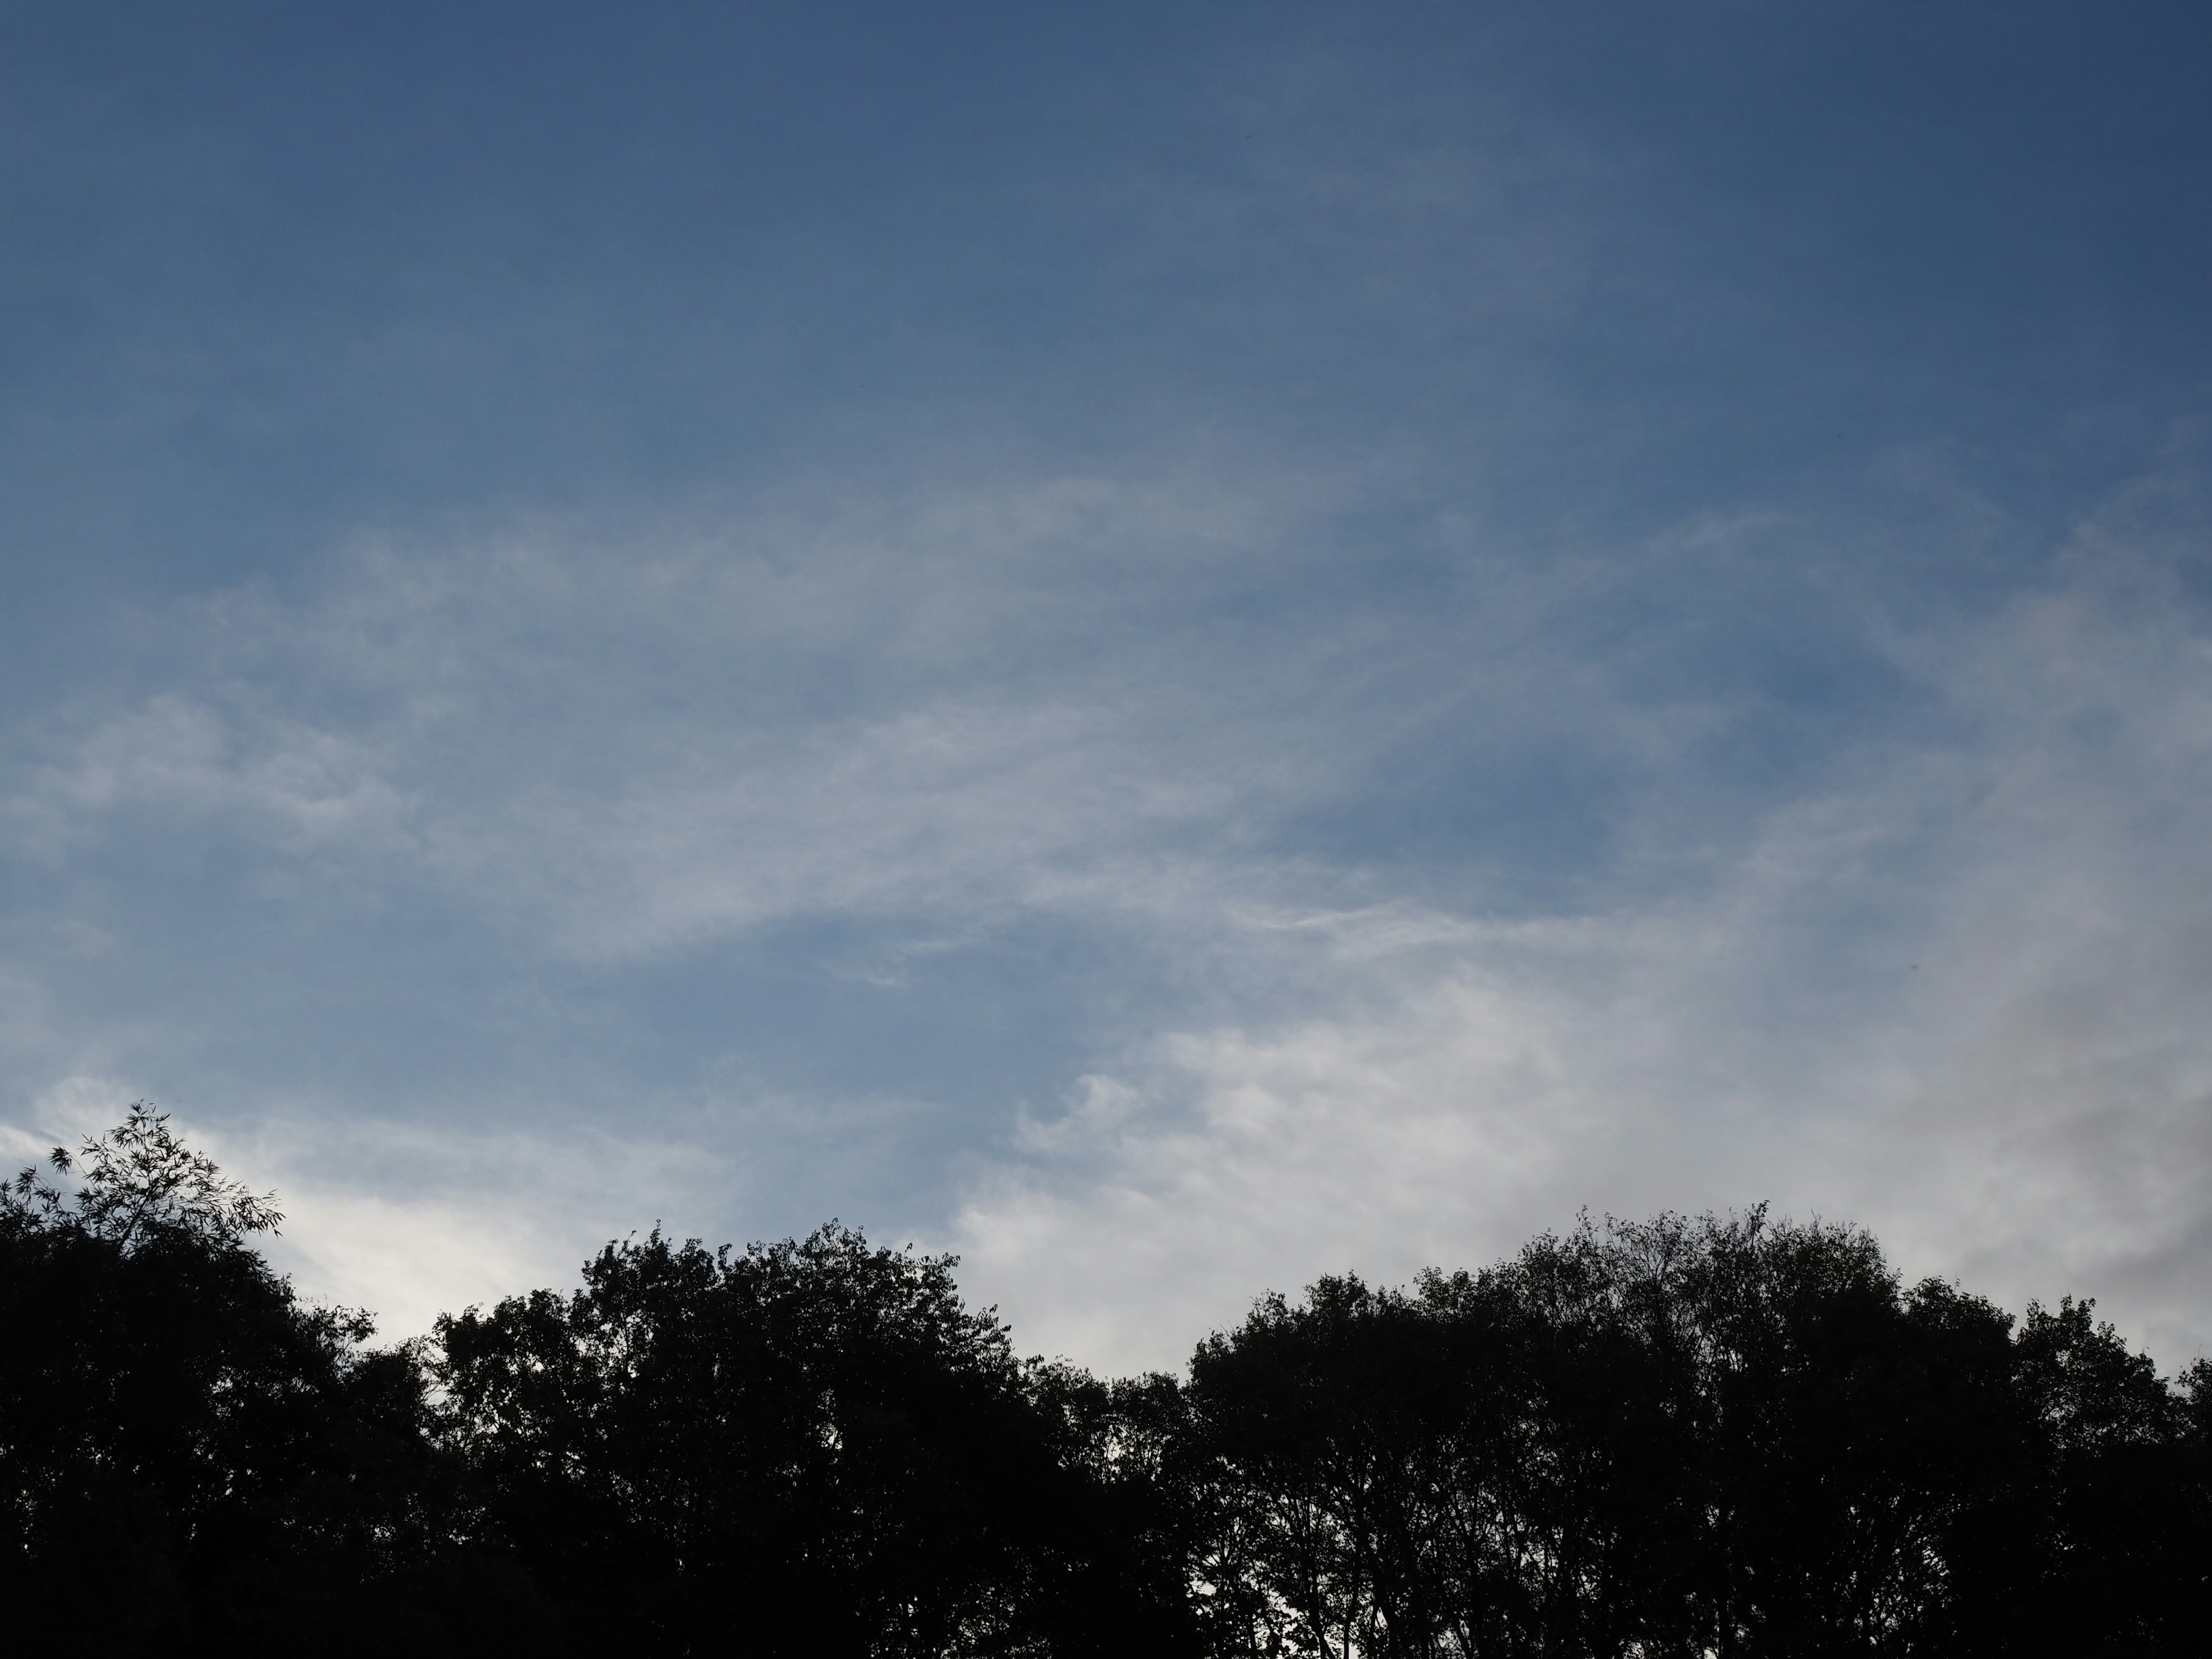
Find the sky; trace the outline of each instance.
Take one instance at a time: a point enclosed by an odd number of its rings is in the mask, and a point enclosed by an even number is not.
[[[1737,1209],[1868,1225],[1907,1275],[1954,1279],[2009,1306],[2085,1295],[2170,1370],[2212,1349],[2212,14],[2190,3],[1352,5],[422,4],[0,6],[0,1156],[24,1160],[150,1100],[288,1212],[274,1256],[307,1295],[376,1310],[389,1337],[534,1285],[568,1285],[599,1243],[650,1229],[742,1243],[842,1219],[882,1242],[958,1253],[963,1289],[1011,1322],[1017,1346],[1115,1371],[1175,1365],[1265,1290],[1485,1263],[1579,1217]]]

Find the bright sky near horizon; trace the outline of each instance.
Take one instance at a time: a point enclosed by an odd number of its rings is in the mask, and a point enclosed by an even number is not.
[[[963,1285],[1010,1318],[1018,1345],[1111,1369],[1173,1364],[1265,1288],[1483,1262],[1591,1213],[1749,1206],[1870,1225],[1899,1261],[2006,1300],[2086,1294],[2170,1369],[2212,1349],[2212,15],[2193,4],[935,5],[388,3],[11,5],[0,11],[0,1144],[11,1164],[150,1098],[290,1213],[278,1255],[302,1287],[419,1331],[438,1310],[573,1276],[597,1243],[653,1224],[714,1240],[784,1236],[831,1217],[963,1256]]]

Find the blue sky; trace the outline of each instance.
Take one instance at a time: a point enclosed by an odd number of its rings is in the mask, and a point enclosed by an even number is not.
[[[2006,1297],[2087,1293],[2169,1364],[2212,1346],[2212,519],[2210,21],[2192,7],[1695,4],[1425,7],[12,7],[0,31],[0,1150],[24,1155],[150,1097],[289,1206],[284,1263],[310,1291],[380,1308],[395,1335],[453,1306],[566,1277],[595,1243],[655,1221],[712,1238],[779,1236],[833,1216],[964,1256],[963,1282],[1036,1347],[1112,1367],[1171,1363],[1264,1287],[1485,1260],[1576,1215],[1754,1203],[1873,1224],[1904,1263]]]

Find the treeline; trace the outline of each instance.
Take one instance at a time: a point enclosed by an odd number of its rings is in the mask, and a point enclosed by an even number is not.
[[[1017,1354],[994,1315],[963,1304],[945,1259],[880,1249],[834,1224],[805,1240],[712,1252],[659,1234],[603,1249],[573,1293],[545,1290],[441,1320],[430,1340],[376,1349],[365,1316],[304,1305],[252,1246],[280,1218],[140,1108],[121,1128],[0,1192],[0,1607],[21,1652],[1205,1656],[2205,1655],[2212,1646],[2212,1365],[2169,1382],[2072,1300],[2021,1319],[1940,1282],[1905,1286],[1864,1232],[1743,1217],[1585,1226],[1477,1273],[1429,1273],[1405,1292],[1329,1279],[1201,1343],[1187,1374],[1109,1382]]]

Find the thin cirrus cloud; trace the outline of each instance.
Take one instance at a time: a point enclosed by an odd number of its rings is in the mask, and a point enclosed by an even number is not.
[[[1767,1197],[1790,1209],[1875,1224],[1910,1271],[1964,1276],[2015,1304],[2062,1284],[2095,1284],[2106,1309],[2163,1353],[2201,1352],[2211,1334],[2197,1291],[2212,1231],[2212,1051],[2203,1016],[2212,938],[2201,820],[2212,789],[2212,643],[2173,590],[2175,542],[2124,524],[2085,528],[2056,580],[1961,634],[1899,644],[1954,720],[1948,742],[1872,735],[1864,755],[1771,811],[1705,889],[1502,926],[1387,905],[1247,923],[1310,934],[1334,966],[1347,1006],[1288,1022],[1182,1030],[1147,1043],[1122,1072],[1091,1077],[968,1201],[957,1232],[975,1271],[1028,1329],[1074,1348],[1158,1365],[1180,1357],[1161,1329],[1200,1329],[1253,1282],[1289,1283],[1352,1264],[1392,1281],[1427,1263],[1486,1259],[1584,1207],[1626,1213]]]
[[[1237,583],[1300,535],[1298,518],[1156,481],[1054,483],[878,516],[925,526],[902,559],[838,513],[696,530],[652,555],[547,526],[459,552],[368,549],[305,607],[226,595],[158,693],[46,749],[8,803],[20,857],[56,873],[121,860],[149,835],[222,862],[264,950],[313,953],[407,891],[495,960],[561,963],[586,1024],[650,997],[659,964],[711,951],[790,951],[793,929],[836,924],[823,981],[894,1001],[943,955],[980,957],[979,998],[1004,1000],[1006,941],[1045,923],[1142,979],[1120,1010],[1066,1012],[1058,1089],[960,1108],[900,1096],[898,1070],[810,1095],[735,1072],[713,1012],[659,1034],[687,1062],[619,1103],[635,1143],[690,1149],[625,1161],[588,1150],[617,1079],[572,1074],[565,1097],[477,1104],[471,1127],[412,1127],[415,1167],[364,1183],[354,1107],[264,1097],[283,1135],[241,1140],[301,1189],[300,1261],[313,1282],[410,1321],[491,1287],[485,1263],[559,1273],[562,1256],[675,1206],[702,1230],[740,1231],[777,1169],[806,1169],[924,1237],[954,1243],[1027,1340],[1115,1364],[1158,1364],[1255,1288],[1351,1264],[1386,1277],[1495,1252],[1577,1210],[1775,1200],[1880,1224],[1916,1269],[1972,1273],[2015,1298],[2088,1277],[2113,1310],[2181,1351],[2207,1334],[2188,1291],[2202,1233],[2205,1054],[2191,986],[2203,982],[2202,854],[2185,828],[2205,805],[2212,665],[2183,590],[2194,532],[2185,473],[2143,485],[2053,552],[2043,580],[1983,616],[1924,623],[1820,568],[1813,586],[1887,701],[1810,764],[1771,762],[1755,651],[1717,697],[1712,668],[1668,662],[1705,638],[1700,605],[1638,605],[1645,635],[1623,652],[1605,623],[1638,583],[1731,585],[1751,546],[1804,532],[1783,514],[1694,525],[1627,553],[1503,571],[1424,613],[1299,605],[1242,616]],[[1407,810],[1468,815],[1450,855],[1381,860],[1332,820],[1377,788],[1376,756],[1429,769]],[[1522,825],[1481,799],[1492,764],[1517,765],[1538,831],[1571,839],[1575,859],[1532,884]],[[349,996],[413,965],[404,940],[343,970],[296,1006],[303,1041],[347,1018]],[[825,1155],[823,1139],[854,1130],[956,1169],[949,1185]],[[144,943],[180,969],[204,921],[157,919]],[[866,1031],[866,1014],[816,1006],[816,1041]],[[493,1012],[480,1030],[526,1048],[546,1028]],[[83,1064],[147,1065],[111,1031]],[[830,696],[789,689],[829,665],[844,675]]]

